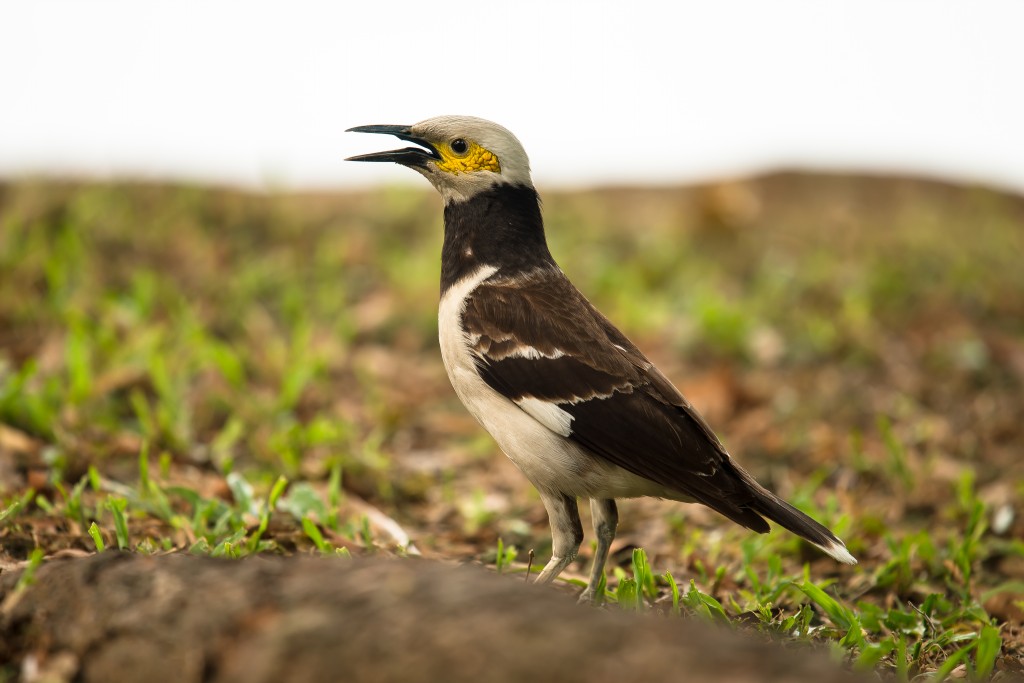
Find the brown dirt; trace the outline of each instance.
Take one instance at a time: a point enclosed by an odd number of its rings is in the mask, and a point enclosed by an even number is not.
[[[570,596],[524,584],[521,578],[498,576],[474,567],[455,568],[428,561],[340,560],[259,557],[234,562],[185,555],[143,556],[109,552],[88,558],[50,561],[40,569],[35,582],[22,592],[14,590],[17,574],[8,572],[0,580],[0,661],[18,662],[25,681],[188,683],[287,681],[294,683],[337,681],[565,681],[654,681],[684,678],[692,683],[708,682],[860,680],[835,668],[823,654],[805,648],[789,649],[689,620],[649,618],[576,606]]]

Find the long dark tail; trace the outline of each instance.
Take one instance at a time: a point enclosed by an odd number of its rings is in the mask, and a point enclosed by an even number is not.
[[[778,524],[813,544],[838,561],[847,564],[856,564],[857,560],[848,552],[844,543],[827,528],[758,484],[750,478],[755,497],[746,507]]]

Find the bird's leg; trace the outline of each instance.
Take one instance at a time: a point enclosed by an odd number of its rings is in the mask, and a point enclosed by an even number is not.
[[[615,536],[618,519],[617,507],[614,499],[602,499],[592,498],[590,504],[597,545],[589,580],[588,585],[579,598],[580,603],[595,603],[597,596],[597,592],[604,574],[604,570],[611,544]]]
[[[583,531],[575,498],[561,493],[550,494],[542,492],[541,497],[548,514],[552,537],[552,556],[536,580],[537,583],[550,583],[575,559],[583,539]]]

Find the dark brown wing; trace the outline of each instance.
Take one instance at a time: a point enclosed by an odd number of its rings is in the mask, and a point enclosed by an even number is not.
[[[515,402],[527,397],[553,403],[573,417],[568,437],[607,461],[703,503],[743,525],[761,532],[769,529],[767,523],[748,506],[757,495],[750,485],[754,481],[736,466],[705,421],[658,369],[620,332],[584,298],[558,270],[544,269],[511,278],[486,281],[468,298],[462,321],[478,359],[478,370],[490,386]]]

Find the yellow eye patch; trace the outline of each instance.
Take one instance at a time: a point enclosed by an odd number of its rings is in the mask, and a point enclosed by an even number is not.
[[[487,170],[500,174],[500,165],[497,158],[493,153],[474,142],[468,142],[468,150],[462,154],[455,154],[448,145],[437,145],[436,149],[443,159],[435,162],[439,169],[455,174],[470,173]]]

